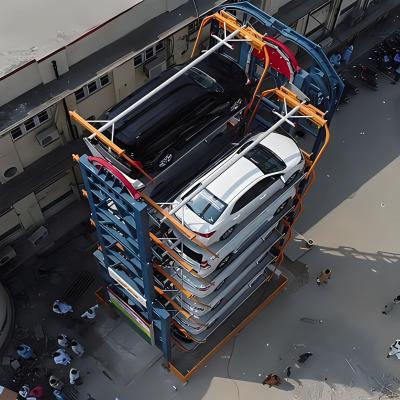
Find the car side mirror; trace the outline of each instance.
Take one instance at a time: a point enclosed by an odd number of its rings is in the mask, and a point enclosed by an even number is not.
[[[280,178],[283,183],[286,184],[286,180],[283,174],[279,176],[281,177]]]

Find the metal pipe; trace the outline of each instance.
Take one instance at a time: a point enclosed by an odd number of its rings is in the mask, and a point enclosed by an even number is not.
[[[170,214],[174,214],[211,183],[229,168],[236,162],[268,136],[272,132],[286,121],[295,113],[299,110],[301,106],[305,102],[303,102],[295,107],[288,113],[285,115],[258,138],[252,143],[239,153],[235,154],[231,159],[226,162],[219,168],[201,183],[199,187],[184,199],[176,206],[172,208],[169,212]]]
[[[106,123],[106,124],[99,128],[98,131],[103,132],[126,115],[148,100],[150,98],[170,84],[178,78],[185,73],[191,68],[199,63],[204,59],[211,53],[213,53],[221,47],[231,39],[235,37],[240,30],[241,29],[237,29],[214,46],[202,54],[190,63],[184,67],[164,82],[144,96],[125,110]]]

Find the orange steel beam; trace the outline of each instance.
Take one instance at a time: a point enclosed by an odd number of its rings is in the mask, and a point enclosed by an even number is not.
[[[181,307],[161,289],[158,286],[154,285],[155,291],[168,301],[174,308],[186,318],[189,319],[191,319],[191,315]]]
[[[258,306],[254,310],[234,329],[223,339],[208,353],[184,376],[170,361],[168,364],[169,369],[183,382],[187,382],[207,361],[227,343],[230,339],[236,335],[246,327],[257,315],[264,308],[273,301],[276,296],[284,289],[287,284],[287,278],[283,276],[284,280],[280,286],[272,293]]]
[[[153,241],[155,243],[165,251],[169,254],[169,256],[179,264],[187,271],[189,272],[198,279],[202,281],[207,282],[206,280],[199,275],[198,274],[188,263],[173,250],[171,249],[167,246],[156,236],[151,232],[150,233],[150,237]]]
[[[140,167],[136,161],[131,159],[127,154],[126,156],[125,150],[122,149],[100,132],[92,125],[77,113],[74,111],[69,111],[71,118],[80,124],[83,128],[96,135],[97,138],[113,151],[120,157],[127,161],[129,165],[135,168],[145,176],[151,181],[154,179],[145,171]]]

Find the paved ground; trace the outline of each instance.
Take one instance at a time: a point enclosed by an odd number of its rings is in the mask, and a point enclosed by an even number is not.
[[[296,228],[303,235],[314,240],[315,246],[300,260],[308,265],[308,274],[303,271],[295,272],[288,290],[263,311],[249,326],[223,348],[187,385],[183,385],[163,368],[157,352],[131,332],[123,321],[102,311],[93,326],[79,321],[79,313],[95,301],[93,291],[100,283],[91,254],[93,239],[84,227],[73,231],[57,252],[33,259],[23,268],[24,280],[32,283],[25,287],[15,278],[10,285],[16,299],[18,325],[30,328],[25,337],[22,329],[13,339],[13,346],[22,340],[34,346],[44,369],[66,376],[67,368],[55,368],[49,355],[56,347],[54,337],[61,332],[77,337],[87,349],[87,356],[72,363],[82,370],[84,384],[73,391],[69,390],[71,399],[85,399],[88,392],[97,400],[126,400],[134,398],[211,400],[225,398],[259,400],[269,396],[275,400],[285,399],[374,399],[399,390],[400,361],[386,358],[387,348],[400,334],[400,306],[387,316],[381,314],[384,305],[399,293],[398,283],[400,278],[399,260],[400,256],[397,233],[400,218],[397,209],[400,193],[398,178],[400,171],[400,85],[393,86],[387,78],[380,77],[379,90],[374,92],[362,87],[360,94],[338,112],[332,125],[332,141],[327,153],[319,165],[316,182],[306,200],[306,208]],[[77,312],[72,319],[60,319],[51,313],[50,306],[53,300],[75,285],[74,276],[85,270],[93,282],[73,301]],[[267,373],[275,372],[283,376],[284,368],[292,365],[292,376],[279,389],[263,387],[261,383]],[[325,287],[316,287],[314,278],[319,270],[328,266],[333,270],[332,281]],[[49,340],[34,339],[33,329],[40,322]],[[309,350],[315,354],[303,365],[296,363],[298,355]],[[299,321],[303,317],[322,319],[322,324],[310,324]],[[9,383],[7,377],[11,370],[5,367],[0,382]],[[39,265],[51,272],[43,277],[38,274]],[[14,354],[11,346],[7,354]]]

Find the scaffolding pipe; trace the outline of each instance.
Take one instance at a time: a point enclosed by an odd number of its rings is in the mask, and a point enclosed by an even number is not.
[[[302,102],[291,110],[290,112],[280,118],[280,119],[258,138],[255,140],[248,146],[239,153],[235,154],[232,158],[227,161],[219,168],[201,183],[199,187],[182,200],[179,204],[172,208],[169,212],[171,214],[175,213],[185,205],[211,183],[247,153],[251,150],[263,140],[271,133],[277,128],[285,122],[288,121],[291,116],[298,111],[305,102]]]
[[[210,54],[213,53],[221,47],[227,44],[229,40],[234,38],[241,29],[237,29],[223,39],[221,39],[217,44],[206,51],[190,63],[184,67],[164,82],[154,89],[116,116],[110,120],[104,125],[98,129],[99,132],[103,132],[139,106],[145,102],[150,98],[170,84],[178,78],[185,73],[191,68],[199,63],[204,59]]]

